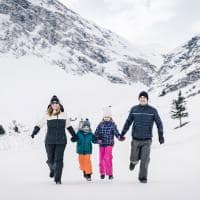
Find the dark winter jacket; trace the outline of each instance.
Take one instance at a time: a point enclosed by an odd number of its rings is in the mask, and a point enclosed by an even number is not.
[[[152,137],[152,131],[154,122],[156,123],[158,131],[159,137],[163,137],[163,125],[158,113],[156,109],[153,107],[147,104],[148,105],[138,105],[133,107],[130,111],[128,118],[125,123],[124,127],[122,131],[122,136],[124,136],[129,129],[132,124],[133,124],[132,129],[132,135],[133,139],[144,140],[153,138]]]
[[[98,140],[101,140],[100,146],[113,146],[114,144],[114,137],[115,135],[118,139],[120,136],[120,135],[116,125],[113,121],[104,121],[100,123],[97,128],[95,132],[95,135]]]
[[[70,126],[70,121],[66,114],[67,113],[62,112],[61,113],[55,116],[50,116],[46,114],[42,119],[37,125],[34,129],[32,136],[33,134],[33,136],[37,134],[42,127],[46,124],[47,126],[47,132],[45,140],[46,145],[47,144],[66,144],[67,142],[66,132],[65,129],[67,128],[70,133],[72,136],[76,134],[75,133],[71,125]]]
[[[81,130],[80,129],[77,133],[77,153],[80,154],[92,154],[92,143],[97,143],[96,137],[90,132],[85,132]]]

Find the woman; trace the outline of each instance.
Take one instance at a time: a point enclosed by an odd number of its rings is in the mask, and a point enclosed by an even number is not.
[[[59,99],[54,95],[51,100],[49,105],[47,109],[47,112],[40,122],[36,125],[31,136],[33,138],[40,130],[46,123],[47,125],[47,132],[45,140],[45,146],[48,158],[47,163],[49,167],[50,171],[50,177],[53,178],[54,176],[54,182],[55,180],[56,184],[61,184],[61,178],[62,174],[63,164],[64,151],[67,143],[67,139],[65,131],[65,127],[69,131],[72,137],[76,136],[75,135],[75,132],[73,128],[70,124],[70,120],[69,118],[64,111],[63,107],[60,103]]]

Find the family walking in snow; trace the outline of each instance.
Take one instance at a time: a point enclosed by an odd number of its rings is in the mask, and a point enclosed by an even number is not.
[[[140,160],[139,181],[142,183],[147,183],[148,168],[150,159],[150,153],[152,141],[152,131],[154,122],[156,123],[158,131],[160,145],[164,143],[163,130],[163,124],[156,109],[148,104],[148,93],[143,91],[138,96],[139,104],[131,108],[129,115],[121,133],[118,132],[117,126],[113,120],[110,106],[103,110],[103,118],[97,127],[95,133],[92,132],[89,119],[80,122],[77,134],[71,125],[69,116],[64,112],[64,108],[57,97],[58,96],[53,96],[47,108],[47,112],[40,122],[37,123],[31,136],[33,139],[35,136],[46,123],[47,127],[47,132],[45,140],[45,145],[47,156],[47,161],[50,171],[49,177],[54,178],[55,184],[61,184],[61,180],[63,167],[63,162],[65,147],[66,149],[67,139],[65,130],[66,128],[71,135],[71,141],[77,144],[76,150],[78,157],[79,165],[85,179],[91,182],[92,168],[91,156],[92,152],[92,144],[99,144],[99,167],[100,179],[105,179],[106,175],[110,181],[114,178],[113,173],[113,162],[112,164],[114,140],[115,136],[120,141],[125,141],[125,135],[132,124],[132,131],[131,152],[129,169],[132,171]]]

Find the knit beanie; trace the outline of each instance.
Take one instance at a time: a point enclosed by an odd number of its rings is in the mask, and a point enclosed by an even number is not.
[[[60,104],[60,102],[57,96],[55,95],[51,98],[50,103],[51,104],[56,103]]]
[[[108,107],[104,107],[103,110],[103,118],[108,117],[112,118],[112,115],[111,106],[106,106]]]
[[[147,92],[144,91],[140,92],[140,93],[138,98],[142,97],[142,96],[147,98],[148,101],[149,99],[149,97]]]

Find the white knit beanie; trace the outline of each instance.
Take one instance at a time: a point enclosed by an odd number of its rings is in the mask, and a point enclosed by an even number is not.
[[[103,110],[103,118],[107,117],[111,117],[112,118],[111,106],[106,106],[108,107],[104,107]]]

